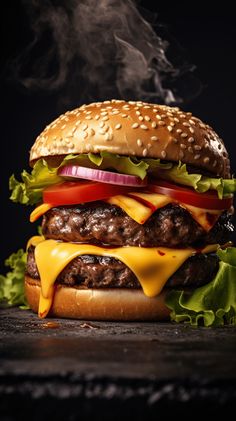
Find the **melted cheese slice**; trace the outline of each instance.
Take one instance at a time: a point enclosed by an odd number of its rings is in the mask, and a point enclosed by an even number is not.
[[[221,210],[212,210],[199,208],[175,201],[169,197],[164,195],[152,193],[144,193],[134,192],[127,195],[129,196],[123,195],[114,196],[106,200],[106,202],[116,205],[120,207],[133,219],[140,224],[144,224],[147,220],[156,210],[161,208],[165,206],[170,203],[177,203],[188,211],[191,215],[193,219],[207,231],[208,231],[212,228],[223,211]]]
[[[37,244],[35,248],[35,258],[41,281],[41,292],[38,312],[40,317],[46,317],[53,302],[54,284],[58,276],[68,263],[78,256],[88,254],[103,256],[111,256],[121,261],[129,267],[131,271],[135,274],[141,285],[145,294],[149,297],[153,297],[159,294],[167,281],[188,258],[196,253],[196,250],[192,248],[180,249],[173,249],[161,247],[148,248],[138,247],[129,247],[107,248],[86,244],[82,244],[58,242],[54,240],[45,240],[41,236],[36,243],[34,237],[33,241]],[[215,244],[207,247],[201,250],[202,253],[210,252],[216,250],[219,246]]]
[[[46,203],[44,203],[38,206],[31,212],[30,217],[30,222],[34,222],[45,213],[50,209],[54,207],[54,205]]]
[[[204,231],[208,231],[212,228],[223,211],[221,210],[212,210],[195,207],[190,205],[174,201],[173,199],[165,195],[153,193],[132,192],[127,195],[119,195],[113,196],[106,200],[107,203],[118,206],[134,220],[140,224],[144,224],[154,212],[170,203],[177,203],[188,211],[196,222],[203,227]],[[44,203],[34,209],[30,216],[30,222],[34,222],[41,216],[54,206],[53,205]]]

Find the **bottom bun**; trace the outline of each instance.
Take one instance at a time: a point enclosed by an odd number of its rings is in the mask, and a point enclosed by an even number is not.
[[[170,311],[165,304],[165,300],[166,290],[156,297],[150,298],[146,296],[141,289],[115,288],[111,289],[79,289],[60,285],[56,285],[53,303],[49,315],[58,317],[67,318],[94,320],[129,321],[148,321],[168,320]],[[30,307],[34,312],[38,312],[40,289],[40,282],[26,275],[25,280],[25,292],[28,303]]]

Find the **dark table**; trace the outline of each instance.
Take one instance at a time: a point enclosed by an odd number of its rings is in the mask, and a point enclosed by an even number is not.
[[[1,309],[0,314],[0,421],[25,420],[38,421],[53,420],[113,420],[130,419],[141,420],[175,418],[180,416],[184,419],[207,416],[217,416],[225,418],[230,412],[236,410],[236,327],[216,328],[192,328],[187,325],[180,325],[168,323],[143,323],[89,322],[53,319],[41,320],[29,311],[14,309]]]

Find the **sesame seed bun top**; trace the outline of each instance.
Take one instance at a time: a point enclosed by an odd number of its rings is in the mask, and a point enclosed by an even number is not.
[[[48,126],[44,130],[37,138],[30,152],[30,163],[33,164],[38,159],[70,154],[86,153],[90,152],[97,153],[104,151],[127,156],[136,156],[142,158],[158,158],[167,161],[181,162],[201,168],[214,174],[226,178],[230,177],[230,162],[223,142],[211,127],[189,113],[184,112],[175,107],[131,101],[111,100],[82,106],[60,116]]]

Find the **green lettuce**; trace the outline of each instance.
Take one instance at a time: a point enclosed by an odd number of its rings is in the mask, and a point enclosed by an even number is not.
[[[10,198],[13,202],[29,205],[33,205],[39,203],[42,199],[42,193],[44,188],[51,185],[62,182],[66,179],[57,175],[58,169],[64,165],[71,164],[77,164],[86,167],[113,170],[121,173],[138,176],[143,180],[147,174],[150,174],[173,182],[179,184],[192,187],[198,192],[203,193],[210,189],[216,190],[220,198],[236,192],[236,179],[227,180],[220,178],[212,178],[203,176],[199,174],[189,174],[185,164],[175,164],[168,162],[163,163],[158,159],[149,159],[139,160],[134,157],[121,156],[105,152],[99,154],[90,153],[77,155],[69,154],[58,165],[53,167],[48,165],[47,161],[43,159],[37,161],[31,173],[24,170],[21,175],[21,181],[18,181],[13,174],[9,182],[9,187],[12,192]]]
[[[230,247],[225,250],[219,249],[217,253],[220,259],[219,269],[214,279],[207,284],[191,292],[183,291],[172,291],[167,295],[166,302],[167,305],[171,311],[171,320],[178,322],[187,322],[194,326],[200,325],[209,326],[220,326],[226,324],[231,324],[236,325],[236,247]]]
[[[110,169],[115,170],[121,173],[133,175],[140,177],[142,180],[146,177],[147,171],[149,166],[147,162],[136,160],[138,159],[116,155],[106,152],[102,152],[99,154],[91,154],[93,153],[76,155],[71,154],[66,156],[58,166],[52,167],[48,165],[47,161],[43,159],[39,159],[36,163],[31,173],[24,170],[21,174],[21,181],[17,180],[14,175],[11,176],[9,182],[9,187],[12,192],[10,198],[13,202],[29,205],[33,205],[39,203],[42,199],[42,193],[44,188],[51,185],[62,182],[66,179],[57,175],[58,169],[64,165],[71,164],[77,164],[88,168]],[[158,158],[155,163],[155,167],[164,168],[169,168],[172,164],[161,164]]]
[[[181,164],[180,161],[178,165],[174,165],[169,169],[167,171],[163,170],[164,171],[157,170],[157,175],[166,180],[172,181],[175,183],[187,186],[192,187],[199,193],[203,193],[209,190],[216,190],[220,199],[236,192],[236,179],[232,178],[233,179],[213,178],[204,176],[200,174],[191,174],[187,172],[186,164]]]
[[[28,308],[26,300],[24,293],[24,279],[26,263],[26,254],[23,249],[21,249],[11,255],[6,260],[4,264],[12,269],[5,275],[0,275],[0,306],[21,306],[21,308]]]

